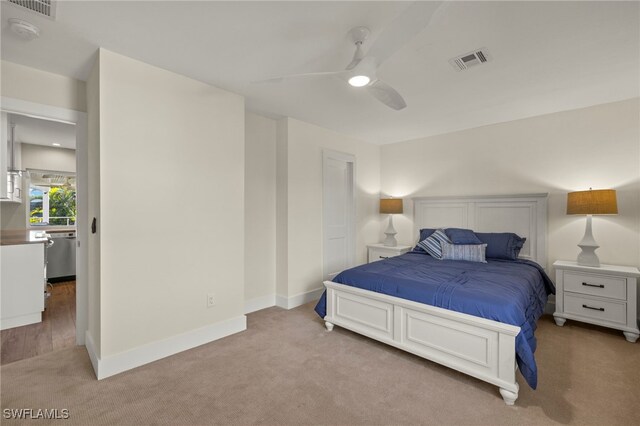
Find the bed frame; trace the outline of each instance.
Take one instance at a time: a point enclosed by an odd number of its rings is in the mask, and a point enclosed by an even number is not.
[[[329,281],[324,281],[327,292],[327,311],[324,321],[329,332],[337,325],[498,386],[502,397],[507,405],[513,405],[518,397],[519,386],[516,379],[515,339],[520,331],[519,327],[340,284]],[[546,267],[546,249],[547,194],[524,195],[459,197],[426,197],[413,199],[415,234],[422,228],[456,227],[472,229],[481,232],[514,232],[527,239],[519,257],[533,260]]]

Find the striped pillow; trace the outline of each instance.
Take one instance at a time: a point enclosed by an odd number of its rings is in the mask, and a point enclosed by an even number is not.
[[[418,245],[422,248],[429,254],[436,259],[442,259],[443,254],[442,247],[443,243],[452,243],[442,229],[438,229],[432,234],[424,240],[419,242]]]
[[[463,260],[475,262],[487,263],[485,256],[487,244],[459,245],[451,244],[447,242],[442,242],[442,259],[449,260]]]

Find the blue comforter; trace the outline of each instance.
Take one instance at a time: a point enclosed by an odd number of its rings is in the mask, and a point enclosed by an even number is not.
[[[554,285],[542,268],[535,262],[524,260],[509,261],[488,259],[488,263],[444,260],[436,260],[425,253],[411,252],[403,255],[363,265],[344,271],[334,278],[334,282],[472,315],[521,327],[521,331],[516,338],[516,359],[522,374],[533,389],[537,387],[537,368],[534,356],[536,341],[534,334],[537,321],[542,314],[549,294],[555,293]],[[326,291],[314,309],[323,319],[326,314]]]

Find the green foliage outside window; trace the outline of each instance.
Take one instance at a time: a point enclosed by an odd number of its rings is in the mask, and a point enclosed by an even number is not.
[[[74,225],[76,220],[76,192],[72,188],[62,187],[51,187],[48,193],[49,201],[49,225]],[[31,207],[30,216],[30,224],[42,223],[45,215],[43,213],[43,199],[44,195],[39,191],[31,191],[30,202]]]

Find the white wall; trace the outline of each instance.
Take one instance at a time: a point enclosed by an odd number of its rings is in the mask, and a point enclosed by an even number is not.
[[[380,218],[378,207],[380,184],[380,147],[357,140],[311,124],[285,117],[278,124],[278,190],[281,194],[286,193],[286,200],[279,195],[278,203],[286,202],[287,206],[278,206],[278,231],[279,257],[286,249],[287,257],[286,262],[279,262],[278,267],[287,267],[286,272],[278,273],[278,296],[290,298],[322,289],[322,231],[322,168],[323,148],[355,155],[356,160],[356,260],[358,264],[366,262],[367,252],[366,245],[379,242]],[[281,221],[281,208],[286,211],[286,222]],[[282,238],[286,238],[286,248],[283,243]],[[286,183],[286,191],[282,187]],[[280,133],[286,130],[286,135]]]
[[[75,173],[76,169],[76,152],[72,149],[58,148],[32,144],[22,143],[22,164],[24,169],[35,169],[57,171],[71,172]]]
[[[90,227],[92,219],[100,217],[100,88],[100,55],[96,55],[96,59],[86,84],[87,100],[87,147],[86,152],[87,166],[87,220]],[[89,350],[93,350],[96,356],[101,356],[101,331],[102,327],[101,306],[101,295],[100,276],[101,268],[100,247],[101,223],[97,222],[96,234],[89,231],[87,239],[87,261],[88,265],[87,284],[88,323],[86,347],[94,346]]]
[[[251,309],[271,305],[275,302],[276,256],[276,121],[256,114],[245,113],[245,249],[244,264],[245,276],[244,297]]]
[[[31,102],[86,112],[86,91],[85,82],[67,77],[43,71],[6,61],[0,61],[0,90],[3,97],[13,98]]]
[[[576,245],[584,233],[585,217],[565,215],[567,192],[578,190],[612,188],[618,191],[619,216],[594,216],[593,233],[601,248],[597,251],[602,263],[637,266],[640,262],[640,119],[639,98],[483,127],[475,129],[382,146],[382,189],[385,194],[407,198],[404,215],[395,221],[401,243],[413,244],[417,237],[413,232],[411,196],[508,194],[549,192],[548,224],[549,238],[548,242],[549,266],[557,259],[574,260],[580,250]]]
[[[76,166],[75,150],[48,147],[46,146],[21,143],[16,143],[16,167],[23,169],[36,169],[58,171],[75,172]],[[27,227],[27,220],[29,204],[27,195],[21,203],[12,203],[4,202],[0,204],[1,214],[1,229],[5,230],[14,229],[23,229]],[[25,175],[22,180],[22,188],[23,194],[28,194],[30,179]]]
[[[5,61],[0,61],[0,94],[4,97],[17,99],[30,102],[81,111],[86,111],[85,83],[81,81],[70,78]],[[1,229],[24,229],[26,225],[26,204],[0,203]],[[27,187],[28,181],[23,180],[23,192]],[[34,166],[17,164],[24,168]]]
[[[242,97],[168,71],[101,49],[99,61],[99,109],[88,114],[98,114],[100,185],[99,215],[100,243],[100,355],[103,359],[137,349],[144,351],[144,345],[162,345],[165,340],[233,319],[244,318],[244,101]],[[215,307],[207,308],[208,293],[215,294]]]

